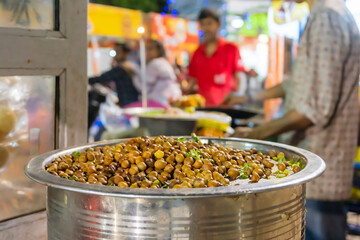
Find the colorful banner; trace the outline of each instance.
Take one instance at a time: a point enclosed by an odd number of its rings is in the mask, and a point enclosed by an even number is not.
[[[140,11],[122,8],[90,3],[88,6],[88,34],[116,37],[132,39],[137,39],[141,36],[137,32],[138,27],[142,26],[142,14]]]
[[[274,21],[278,24],[283,24],[288,23],[294,21],[299,21],[309,14],[309,9],[307,3],[302,3],[298,4],[292,1],[280,0],[282,1],[274,1],[271,3],[273,11],[274,11]]]
[[[175,61],[177,58],[177,63],[181,65],[187,65],[189,56],[191,54],[196,50],[199,44],[199,35],[198,37],[199,26],[196,21],[190,21],[180,18],[176,18],[168,15],[164,15],[152,13],[150,14],[151,24],[151,38],[163,42],[164,46],[167,51],[168,57],[171,62]]]

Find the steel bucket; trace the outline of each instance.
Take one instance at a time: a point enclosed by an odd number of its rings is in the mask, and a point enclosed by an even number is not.
[[[325,169],[325,164],[323,160],[314,154],[304,150],[286,145],[255,140],[233,139],[212,139],[212,141],[230,147],[248,149],[254,147],[263,152],[267,152],[273,149],[284,152],[287,158],[306,163],[306,167],[301,171],[285,178],[266,180],[250,185],[247,180],[234,181],[231,186],[214,188],[192,189],[142,189],[124,188],[86,184],[73,181],[69,181],[50,174],[45,171],[45,165],[57,156],[83,150],[89,147],[117,144],[122,140],[116,140],[51,152],[32,159],[27,166],[25,172],[32,179],[47,186],[48,238],[52,240],[63,239],[191,239],[199,240],[224,239],[305,239],[305,183],[319,176]]]

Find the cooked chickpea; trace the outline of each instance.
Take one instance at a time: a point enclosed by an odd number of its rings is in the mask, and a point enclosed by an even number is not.
[[[184,160],[184,155],[182,154],[177,154],[175,158],[175,159],[178,163],[182,163]]]
[[[167,163],[164,159],[160,159],[156,161],[155,162],[154,164],[155,168],[161,169],[164,169],[167,164]]]
[[[154,167],[154,160],[150,158],[146,159],[145,160],[146,165],[150,168]]]
[[[233,167],[228,170],[228,174],[230,178],[235,179],[240,175],[240,170],[237,168]]]
[[[95,156],[94,152],[90,151],[88,151],[86,155],[87,156],[87,160],[90,161],[94,161],[95,160]]]
[[[170,164],[167,164],[164,169],[164,171],[168,172],[169,173],[173,172],[175,168],[173,168],[175,167]]]
[[[208,187],[218,187],[223,186],[221,183],[215,180],[210,180],[208,183]]]
[[[127,160],[125,160],[121,162],[121,167],[124,168],[128,168],[130,166],[130,162]]]
[[[262,163],[263,163],[265,167],[270,168],[272,168],[274,166],[274,162],[273,164],[270,159],[265,159],[267,158],[263,159]]]
[[[282,162],[277,165],[277,166],[280,171],[284,171],[286,168],[286,167],[285,163]]]
[[[285,156],[283,152],[279,152],[277,156],[278,159],[286,157]]]
[[[202,188],[206,187],[205,181],[203,179],[199,178],[195,178],[194,181],[193,185],[195,189],[196,188]]]
[[[129,185],[124,181],[120,181],[117,185],[120,187],[129,187]]]
[[[269,156],[272,158],[276,157],[276,151],[274,150],[270,150],[269,152]]]
[[[265,169],[265,174],[268,178],[270,176],[272,172],[271,171],[270,169]]]
[[[194,168],[198,169],[202,167],[203,165],[203,164],[202,160],[199,159],[195,161],[193,165]]]
[[[258,182],[260,179],[260,177],[256,172],[252,174],[251,181],[254,182]]]
[[[139,188],[138,184],[136,182],[132,184],[131,183],[130,188]]]
[[[142,156],[144,159],[148,159],[152,157],[152,156],[151,152],[147,151],[146,151],[144,152],[143,152]]]
[[[58,167],[60,170],[64,170],[70,167],[69,166],[68,164],[64,162],[60,162],[58,166]]]
[[[147,167],[146,163],[144,162],[139,162],[137,165],[138,169],[141,171],[145,171]]]
[[[191,157],[186,157],[184,160],[184,165],[192,166],[194,162],[194,159]]]
[[[159,150],[155,152],[154,156],[158,159],[162,159],[164,156],[164,152]]]
[[[301,167],[297,165],[294,165],[292,169],[294,173],[296,173],[300,171],[301,171]]]

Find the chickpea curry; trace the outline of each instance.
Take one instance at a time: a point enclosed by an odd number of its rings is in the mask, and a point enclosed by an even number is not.
[[[86,183],[113,186],[137,188],[198,188],[228,186],[231,181],[239,179],[249,179],[249,183],[255,183],[263,179],[282,178],[301,171],[304,167],[300,162],[294,162],[286,159],[284,153],[272,150],[266,154],[258,151],[254,148],[248,150],[234,149],[211,143],[202,143],[196,135],[192,133],[192,141],[184,138],[175,139],[171,137],[159,136],[154,138],[144,137],[134,138],[125,143],[121,143],[114,146],[109,146],[90,148],[82,152],[74,152],[70,155],[64,155],[56,158],[46,166],[46,171],[54,175],[71,180]]]

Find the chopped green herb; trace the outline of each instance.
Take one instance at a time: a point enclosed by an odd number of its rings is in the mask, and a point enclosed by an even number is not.
[[[300,164],[299,162],[299,166],[302,168],[300,169],[304,169],[306,165],[305,164],[301,162]]]
[[[141,181],[145,183],[146,181],[146,179],[144,179]]]
[[[246,174],[241,174],[240,177],[242,179],[247,179],[248,177],[248,175]]]
[[[249,168],[249,167],[247,163],[244,163],[245,170],[248,170]]]
[[[182,142],[186,141],[186,138],[178,138],[177,140],[178,142]]]
[[[277,161],[279,159],[277,157],[273,157],[273,160]]]
[[[211,159],[210,158],[210,162],[214,164],[216,163],[215,160]]]
[[[274,174],[283,174],[283,172],[279,170],[278,169],[275,173],[274,171]]]
[[[291,174],[290,173],[289,170],[285,169],[287,170],[284,170],[284,174],[287,175]]]
[[[190,153],[185,153],[185,157],[189,157],[190,155]]]
[[[76,177],[72,176],[67,179],[71,180],[75,180],[75,178]]]
[[[160,182],[157,178],[153,183],[157,185],[161,184],[160,183]]]
[[[191,136],[193,141],[199,143],[200,141],[200,140],[195,133],[192,133]]]
[[[76,157],[80,157],[81,153],[79,152],[73,152],[73,156]]]
[[[279,178],[283,178],[287,176],[284,174],[277,174],[276,177]]]
[[[191,149],[190,152],[190,156],[196,160],[200,159],[200,156],[197,150],[195,149]]]
[[[107,185],[108,186],[112,186],[115,185],[109,182]]]
[[[287,160],[283,157],[282,157],[278,159],[278,163],[280,163],[284,161],[285,161]]]

